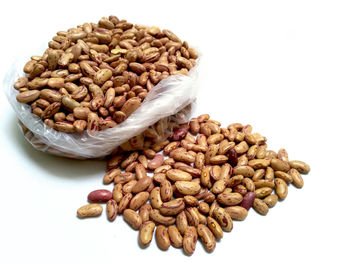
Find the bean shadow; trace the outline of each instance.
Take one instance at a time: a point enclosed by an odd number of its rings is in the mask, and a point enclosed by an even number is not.
[[[106,165],[105,161],[101,160],[78,160],[65,158],[42,152],[33,148],[30,144],[24,137],[18,126],[17,118],[12,113],[5,121],[9,122],[4,126],[7,127],[6,133],[8,140],[12,141],[14,146],[24,155],[33,162],[33,164],[40,167],[50,175],[65,179],[82,180],[98,176],[99,178],[104,174]]]

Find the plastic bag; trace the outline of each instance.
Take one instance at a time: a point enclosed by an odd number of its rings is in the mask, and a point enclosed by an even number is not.
[[[119,146],[135,136],[140,134],[161,119],[164,124],[175,123],[183,123],[189,120],[193,106],[196,97],[197,87],[198,70],[200,62],[198,58],[196,66],[191,69],[188,75],[172,75],[161,81],[150,91],[140,107],[123,122],[115,127],[96,132],[85,131],[79,134],[68,134],[57,131],[45,125],[41,119],[32,113],[29,105],[17,102],[16,97],[18,91],[13,88],[13,85],[18,78],[24,76],[22,69],[25,61],[16,62],[10,69],[5,76],[3,84],[7,98],[16,113],[17,117],[22,125],[25,137],[32,145],[35,148],[41,151],[61,156],[78,159],[93,158],[99,158],[108,155]],[[164,125],[164,136],[168,135],[174,125]]]

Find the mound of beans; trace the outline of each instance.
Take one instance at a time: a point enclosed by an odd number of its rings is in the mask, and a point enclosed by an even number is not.
[[[119,151],[108,159],[107,172],[102,180],[105,185],[114,184],[113,190],[102,189],[91,192],[87,197],[90,203],[78,209],[77,213],[80,218],[99,216],[103,210],[101,203],[106,203],[106,212],[109,220],[114,221],[119,213],[133,229],[139,231],[139,244],[143,247],[147,247],[155,236],[156,243],[161,250],[167,250],[170,246],[183,249],[187,255],[193,255],[198,238],[206,250],[211,253],[216,247],[216,241],[222,238],[224,232],[230,232],[233,228],[233,220],[241,221],[246,218],[251,207],[261,215],[266,215],[277,203],[287,197],[289,183],[300,189],[304,184],[301,174],[308,174],[311,168],[303,161],[289,160],[287,150],[281,149],[277,152],[267,149],[266,138],[258,133],[253,133],[251,125],[243,125],[239,123],[230,124],[227,128],[221,127],[221,123],[211,119],[207,113],[191,120],[189,124],[184,124],[174,130],[173,134],[166,140],[139,151]]]
[[[155,26],[150,27],[132,24],[124,20],[119,20],[116,16],[102,17],[97,23],[85,23],[74,28],[58,32],[48,44],[49,48],[45,50],[42,56],[33,56],[24,66],[25,77],[19,78],[13,86],[19,92],[16,98],[18,102],[30,104],[32,113],[42,118],[45,124],[58,131],[68,133],[103,130],[114,127],[129,117],[141,104],[151,89],[163,79],[175,74],[187,74],[191,68],[195,65],[198,54],[186,41],[182,42],[171,30],[161,30]]]

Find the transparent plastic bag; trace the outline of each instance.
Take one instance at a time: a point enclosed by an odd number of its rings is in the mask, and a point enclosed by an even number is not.
[[[3,83],[5,93],[19,120],[26,139],[31,143],[33,147],[41,151],[61,156],[78,159],[95,158],[100,158],[108,155],[119,146],[126,142],[130,139],[140,134],[149,127],[162,120],[164,130],[162,133],[165,137],[170,133],[173,127],[173,123],[183,123],[189,120],[195,101],[197,89],[197,81],[200,62],[198,58],[196,66],[191,69],[188,75],[172,75],[161,81],[150,91],[140,107],[123,122],[112,128],[96,132],[85,131],[81,133],[70,134],[59,132],[45,125],[41,119],[32,113],[29,105],[17,102],[16,97],[18,91],[13,88],[13,85],[18,78],[24,76],[23,70],[24,60],[15,62],[5,76]]]

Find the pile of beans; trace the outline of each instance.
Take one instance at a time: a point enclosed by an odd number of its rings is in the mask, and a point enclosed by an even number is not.
[[[106,203],[106,210],[109,221],[114,221],[118,214],[123,215],[124,220],[134,229],[139,231],[139,244],[145,248],[152,242],[154,231],[157,245],[161,250],[167,250],[171,245],[176,248],[182,248],[187,255],[192,255],[195,250],[198,236],[207,252],[211,252],[215,249],[216,241],[223,237],[223,232],[230,232],[234,226],[232,220],[245,220],[251,207],[261,215],[266,215],[270,208],[274,207],[279,200],[284,200],[288,193],[288,185],[292,184],[298,188],[303,187],[303,180],[300,174],[307,174],[311,169],[305,162],[294,160],[290,161],[286,149],[280,149],[277,153],[267,149],[266,138],[258,133],[253,133],[251,125],[244,126],[238,123],[230,124],[227,128],[221,127],[221,123],[210,119],[209,114],[203,114],[174,130],[173,134],[166,140],[139,151],[121,151],[109,158],[107,166],[108,171],[103,178],[103,184],[115,183],[112,191],[102,189],[91,192],[88,196],[89,204],[78,209],[77,213],[80,218],[99,216],[104,210],[100,203]]]
[[[86,130],[96,131],[114,127],[129,117],[141,104],[151,89],[163,79],[175,74],[187,74],[196,63],[197,53],[186,41],[182,42],[176,35],[169,30],[161,30],[155,26],[150,27],[132,24],[124,20],[119,20],[116,16],[102,17],[97,23],[85,23],[74,28],[58,32],[48,44],[49,48],[45,50],[42,56],[32,56],[30,61],[26,63],[23,70],[27,75],[18,79],[13,87],[19,92],[16,98],[18,102],[29,104],[33,113],[43,119],[45,124],[61,132],[69,133],[82,132]]]

